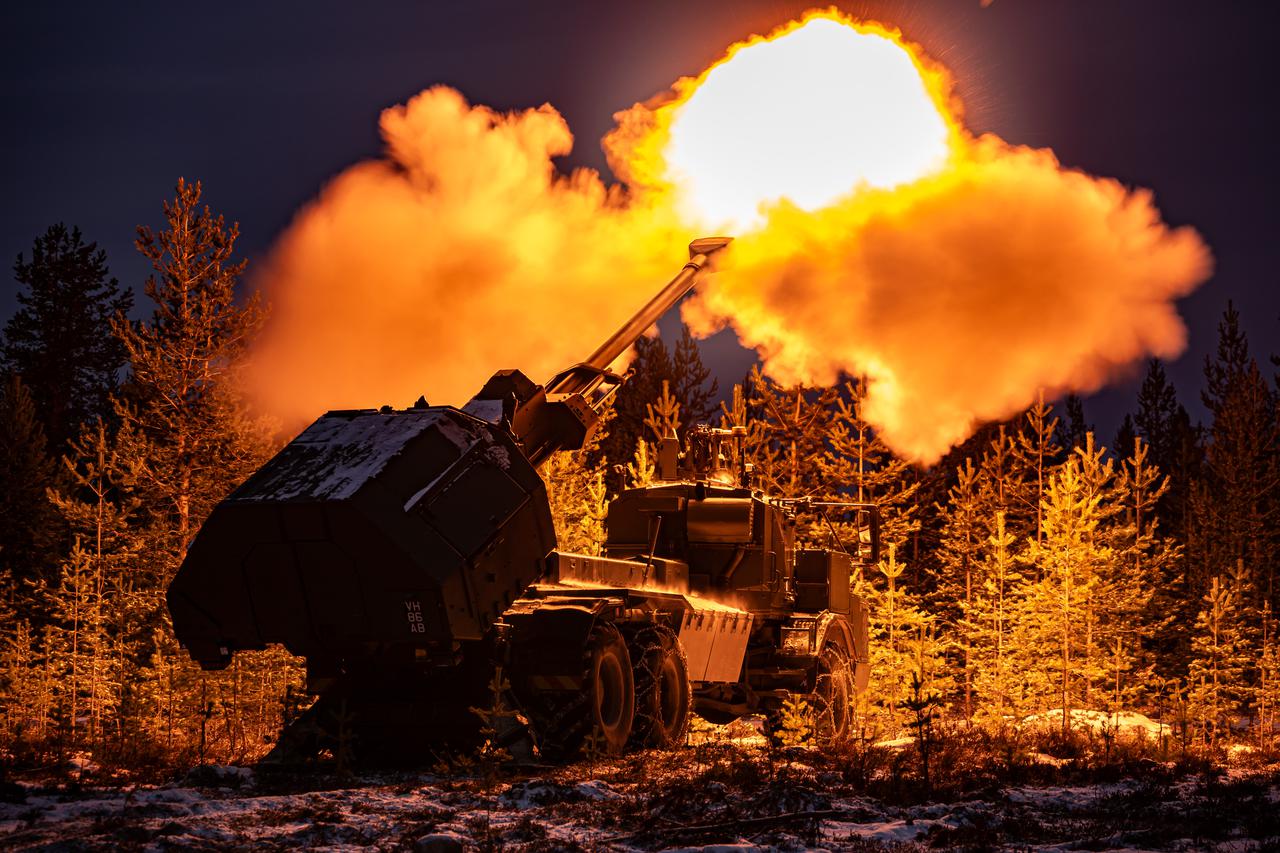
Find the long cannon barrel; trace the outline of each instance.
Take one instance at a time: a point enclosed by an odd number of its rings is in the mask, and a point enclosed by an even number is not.
[[[472,401],[481,405],[502,401],[502,411],[524,453],[536,467],[556,452],[580,448],[592,435],[605,408],[624,379],[608,370],[610,365],[667,311],[679,302],[695,285],[701,273],[708,269],[713,256],[732,241],[727,236],[695,239],[689,246],[689,260],[680,272],[586,360],[559,373],[544,386],[538,387],[517,371],[500,371]]]
[[[708,266],[712,255],[729,244],[733,238],[721,237],[695,239],[689,246],[689,261],[675,277],[620,329],[601,345],[584,363],[590,367],[604,370],[693,288],[701,271]]]

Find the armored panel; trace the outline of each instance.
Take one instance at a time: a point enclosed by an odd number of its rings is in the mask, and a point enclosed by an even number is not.
[[[840,613],[848,613],[850,606],[850,584],[851,562],[847,555],[825,550],[801,550],[796,552],[795,573],[796,609],[813,612],[824,610],[829,610]]]
[[[224,666],[232,652],[279,641],[295,654],[333,658],[362,654],[387,643],[439,644],[481,637],[493,620],[535,578],[541,560],[556,544],[543,482],[503,428],[446,406],[395,411],[343,411],[323,415],[213,511],[192,545],[168,592],[177,637],[203,666]]]
[[[684,512],[689,502],[686,493],[690,490],[685,484],[661,486],[626,491],[609,503],[606,520],[606,553],[610,556],[624,557],[647,551],[654,517],[663,517],[662,539],[675,538],[684,540]],[[660,549],[658,555],[682,559],[682,555],[669,553]]]
[[[688,538],[691,543],[749,543],[752,539],[753,500],[749,498],[710,498],[688,502],[687,523]]]
[[[667,591],[686,593],[689,588],[689,567],[683,563],[656,557],[651,559],[641,556],[626,560],[577,554],[569,554],[556,551],[547,556],[546,578],[549,582],[586,584],[618,588],[660,588]]]
[[[510,517],[528,499],[528,495],[502,469],[489,464],[489,460],[481,458],[474,461],[455,479],[425,504],[427,516],[435,527],[454,547],[460,554],[471,556],[498,532]]]

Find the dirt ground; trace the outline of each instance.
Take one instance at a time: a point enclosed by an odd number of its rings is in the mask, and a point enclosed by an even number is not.
[[[85,762],[57,775],[6,782],[0,810],[0,847],[17,850],[142,849],[335,849],[424,850],[918,850],[1280,850],[1280,767],[1256,760],[1222,766],[1181,758],[1160,761],[1118,753],[1112,761],[1037,753],[1001,755],[969,745],[937,751],[927,786],[913,744],[850,746],[842,750],[774,749],[748,739],[710,742],[670,752],[654,752],[558,767],[440,766],[430,773],[335,774],[318,767],[305,773],[204,765],[166,782],[146,784],[109,775]]]

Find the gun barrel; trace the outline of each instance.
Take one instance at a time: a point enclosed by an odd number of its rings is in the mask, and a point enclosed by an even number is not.
[[[656,295],[621,328],[607,340],[586,360],[585,364],[601,370],[605,369],[664,314],[691,290],[702,270],[708,266],[711,256],[728,245],[732,238],[724,237],[695,239],[689,246],[690,259],[681,271]]]

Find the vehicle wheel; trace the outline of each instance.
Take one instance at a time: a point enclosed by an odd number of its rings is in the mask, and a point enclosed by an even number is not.
[[[632,746],[665,748],[683,744],[688,730],[692,695],[686,658],[675,633],[662,625],[641,630],[632,642],[635,653],[636,717],[631,739]]]
[[[827,745],[847,737],[852,727],[852,703],[854,696],[854,677],[848,658],[842,649],[834,645],[827,645],[816,661],[817,672],[813,691],[806,694],[792,694],[792,699],[803,700],[804,717],[791,727],[791,732],[786,731],[786,709],[782,707],[771,707],[765,710],[765,733],[771,744],[777,747],[787,745],[801,745],[793,742],[798,738],[808,745]]]
[[[584,674],[581,690],[557,696],[544,692],[534,717],[534,724],[541,753],[547,760],[566,760],[577,754],[594,735],[595,749],[608,754],[618,754],[624,750],[632,731],[635,712],[635,690],[630,656],[622,637],[614,625],[602,624],[594,629],[584,649]]]
[[[830,743],[847,737],[851,727],[852,705],[854,694],[854,675],[848,658],[844,651],[835,645],[827,645],[820,654],[815,689],[810,701],[814,716],[812,724],[814,739],[819,743]]]

